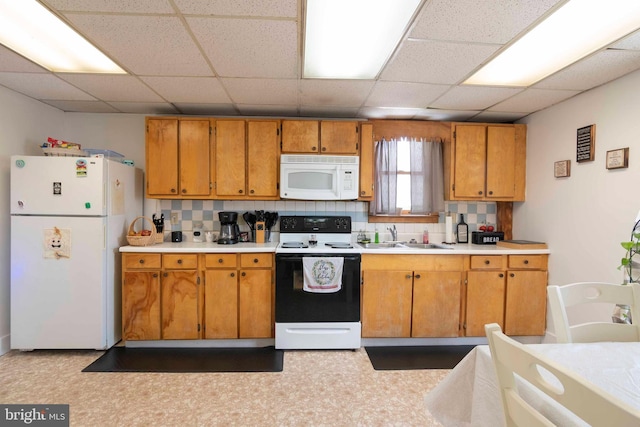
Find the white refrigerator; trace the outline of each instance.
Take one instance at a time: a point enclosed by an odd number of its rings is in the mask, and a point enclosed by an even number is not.
[[[23,350],[42,349],[107,349],[119,341],[121,337],[121,264],[118,248],[127,244],[126,237],[129,225],[143,210],[143,176],[139,169],[100,157],[56,157],[15,155],[11,157],[10,209],[11,217],[11,313],[10,318],[11,348]]]

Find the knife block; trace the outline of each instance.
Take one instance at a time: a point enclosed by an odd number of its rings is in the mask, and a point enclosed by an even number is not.
[[[265,243],[265,222],[263,221],[257,221],[255,224],[255,242],[258,243]]]

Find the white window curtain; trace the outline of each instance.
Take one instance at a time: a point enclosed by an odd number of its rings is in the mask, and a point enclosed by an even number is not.
[[[411,214],[422,215],[444,211],[443,165],[442,156],[442,142],[412,138],[410,142]],[[370,205],[370,211],[372,215],[380,214],[395,215],[397,198],[397,140],[383,140],[376,142],[375,148],[375,191],[374,200]]]
[[[376,142],[374,155],[375,159],[375,187],[374,201],[370,203],[370,213],[374,215],[377,214],[395,214],[397,201],[397,140],[383,140]]]
[[[426,214],[444,211],[444,194],[443,171],[442,146],[441,142],[411,139],[410,143],[411,179],[411,214]]]

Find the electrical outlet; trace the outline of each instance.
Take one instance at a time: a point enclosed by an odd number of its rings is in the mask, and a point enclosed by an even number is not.
[[[179,217],[178,212],[172,212],[170,218],[172,226],[173,225],[177,225],[179,221]]]

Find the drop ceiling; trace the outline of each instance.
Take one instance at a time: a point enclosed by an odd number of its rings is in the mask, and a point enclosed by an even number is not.
[[[375,80],[319,80],[302,78],[302,0],[42,0],[43,3],[127,71],[126,75],[52,73],[0,45],[0,85],[67,112],[255,116],[410,119],[497,122],[511,122],[625,75],[640,68],[640,32],[634,33],[527,88],[464,86],[460,83],[505,47],[565,2],[556,0],[455,0],[425,0],[402,40]]]

